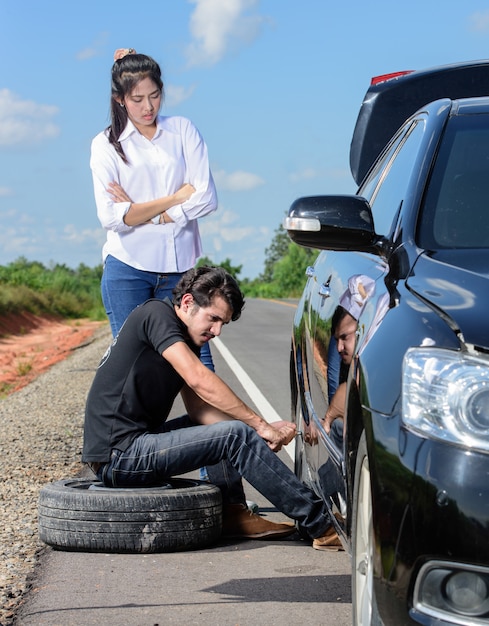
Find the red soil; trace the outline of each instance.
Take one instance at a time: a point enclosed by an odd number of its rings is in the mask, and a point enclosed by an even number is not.
[[[87,320],[66,321],[53,318],[39,317],[28,313],[0,317],[0,394],[4,395],[21,389],[54,364],[67,357],[72,351],[85,343],[90,339],[97,328],[106,323]]]

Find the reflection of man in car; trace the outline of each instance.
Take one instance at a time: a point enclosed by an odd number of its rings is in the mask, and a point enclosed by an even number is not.
[[[224,476],[221,483],[214,481],[223,494],[223,534],[229,537],[254,538],[280,538],[296,532],[293,524],[272,522],[249,511],[246,505],[240,477],[244,477],[277,508],[300,524],[313,540],[313,548],[340,550],[341,545],[324,503],[303,484],[274,453],[295,436],[295,426],[289,422],[268,423],[237,397],[225,383],[199,360],[200,348],[220,333],[224,325],[239,318],[244,304],[243,296],[235,280],[221,268],[204,267],[186,272],[175,289],[173,301],[149,300],[131,313],[99,366],[87,399],[82,460],[90,465],[97,476],[108,488],[162,484],[167,478],[228,460],[238,473],[237,485]],[[180,392],[188,414],[176,419],[166,421],[176,397]]]
[[[373,294],[375,290],[375,282],[366,275],[353,275],[348,282],[348,287],[340,299],[340,303],[336,308],[332,318],[331,334],[336,350],[336,357],[340,362],[337,380],[333,381],[334,391],[329,389],[330,397],[329,405],[323,420],[324,429],[338,448],[343,446],[343,420],[346,402],[347,379],[349,370],[355,353],[359,317],[367,301]],[[344,516],[346,511],[344,485],[342,478],[338,473],[335,463],[329,457],[318,469],[322,492],[333,501],[339,512],[340,516]]]
[[[337,349],[343,364],[350,365],[352,360],[356,341],[357,326],[358,324],[356,319],[342,307],[337,308],[336,322],[333,317],[332,327],[334,328],[333,332],[336,340]]]
[[[355,350],[359,317],[367,301],[373,294],[375,290],[375,282],[366,275],[353,275],[348,282],[348,288],[343,294],[332,318],[332,335],[336,343],[336,348],[341,360],[341,365],[336,389],[330,401],[324,420],[325,431],[330,432],[332,423],[338,418],[343,418],[346,396],[346,380]]]
[[[358,323],[343,307],[338,306],[333,317],[332,326],[332,333],[335,339],[338,353],[341,360],[341,365],[339,375],[338,385],[330,401],[324,420],[324,425],[326,432],[330,432],[331,426],[336,419],[343,417],[346,398],[346,379],[349,367],[353,358],[356,341]],[[333,438],[337,440],[338,436]]]

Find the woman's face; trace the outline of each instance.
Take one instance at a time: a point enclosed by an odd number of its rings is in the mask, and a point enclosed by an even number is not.
[[[130,94],[126,95],[123,101],[129,118],[135,126],[142,134],[149,129],[154,127],[156,117],[159,111],[161,104],[161,91],[151,78],[147,77],[138,82]]]

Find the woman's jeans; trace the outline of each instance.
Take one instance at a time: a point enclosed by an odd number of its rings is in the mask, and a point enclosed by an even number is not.
[[[116,336],[129,314],[139,305],[152,298],[163,300],[168,297],[172,301],[173,290],[184,273],[162,273],[150,272],[134,268],[109,255],[105,261],[101,284],[102,300],[111,326],[112,336]],[[201,349],[200,357],[203,364],[214,372],[214,366],[209,346],[207,342]]]
[[[187,415],[165,423],[166,432],[142,434],[124,452],[113,450],[110,462],[100,468],[98,476],[107,486],[115,487],[151,485],[160,484],[172,476],[183,474],[203,466],[212,466],[227,459],[236,470],[268,500],[289,517],[296,520],[314,538],[322,535],[331,524],[325,504],[302,484],[253,429],[239,421],[231,420],[203,426],[193,426]],[[226,503],[226,484],[220,483],[218,487],[223,491],[223,498]]]

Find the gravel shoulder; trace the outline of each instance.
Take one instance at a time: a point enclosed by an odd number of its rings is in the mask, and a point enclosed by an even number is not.
[[[88,339],[66,359],[59,362],[22,389],[0,400],[0,451],[3,479],[0,485],[0,626],[9,626],[15,623],[15,616],[30,585],[35,568],[45,546],[38,540],[37,519],[37,503],[39,490],[46,483],[82,473],[81,454],[85,400],[97,366],[112,337],[107,324],[95,330],[92,336]]]

